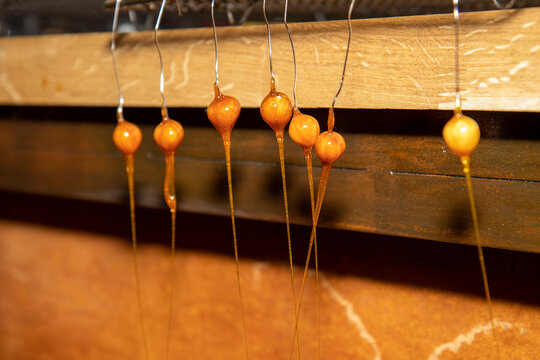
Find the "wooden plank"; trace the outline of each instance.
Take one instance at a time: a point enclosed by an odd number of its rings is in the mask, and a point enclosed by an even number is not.
[[[447,150],[441,137],[424,136],[380,135],[346,133],[347,149],[342,158],[336,163],[336,167],[361,170],[371,169],[378,170],[383,169],[389,173],[415,173],[429,175],[462,175],[462,169],[456,157]],[[31,150],[35,152],[73,152],[95,154],[115,154],[116,150],[110,140],[115,124],[76,122],[45,122],[36,120],[19,122],[14,122],[0,118],[0,148],[4,148],[7,152]],[[477,177],[509,180],[540,181],[540,143],[534,140],[502,139],[482,139],[472,158],[473,162],[473,175]],[[238,128],[233,131],[231,155],[233,160],[249,162],[275,163],[277,154],[274,135],[271,131]],[[224,153],[221,139],[213,127],[186,127],[186,136],[177,154],[182,157],[221,161]],[[153,126],[142,125],[143,142],[139,151],[147,157],[161,157],[161,151],[152,140]],[[285,135],[286,160],[288,164],[303,166],[305,163],[303,151]],[[318,160],[315,156],[314,164],[319,165]]]
[[[472,239],[465,185],[455,158],[442,151],[440,139],[406,138],[398,149],[391,148],[400,143],[398,137],[367,135],[351,135],[351,151],[337,163],[332,175],[321,219],[321,226],[470,244]],[[4,155],[0,159],[0,188],[6,190],[109,202],[127,202],[127,192],[122,158],[109,140],[113,125],[103,124],[41,124],[21,121],[12,123],[1,122],[0,149]],[[507,159],[523,154],[523,163],[510,161],[506,165],[490,168],[492,158],[511,148],[494,141],[484,143],[484,150],[478,153],[475,173],[484,175],[474,180],[481,223],[483,240],[488,246],[528,251],[540,252],[538,233],[540,226],[540,182],[538,178],[538,144],[531,145],[532,153],[528,155],[520,150],[520,141],[510,142],[517,150],[505,155]],[[281,180],[273,136],[270,131],[237,130],[233,139],[233,171],[237,216],[246,218],[283,222]],[[212,128],[186,128],[186,140],[177,156],[177,184],[180,208],[185,211],[228,216],[225,169],[219,136]],[[162,174],[164,166],[163,155],[153,143],[145,140],[136,160],[137,201],[139,205],[162,208]],[[301,151],[289,143],[287,147],[287,171],[292,222],[300,224],[310,224],[310,206]],[[145,139],[151,138],[152,126],[143,126]]]
[[[453,21],[450,14],[397,18],[355,20],[353,38],[345,86],[336,106],[346,108],[451,109],[454,85]],[[117,93],[109,50],[109,34],[0,38],[0,104],[43,105],[109,106],[117,103]],[[468,13],[462,15],[461,77],[464,109],[518,111],[540,111],[540,82],[530,80],[540,78],[540,21],[540,8]],[[300,107],[326,107],[330,104],[339,84],[347,36],[346,21],[291,24],[297,54],[299,75],[298,98]],[[214,78],[212,29],[199,29],[164,31],[159,35],[165,62],[166,92],[170,107],[206,107],[211,100]],[[222,89],[240,100],[244,107],[257,107],[268,91],[269,77],[265,30],[263,26],[218,28],[220,47],[220,75]],[[159,66],[151,32],[122,35],[119,40],[118,64],[128,106],[159,106]],[[290,47],[284,26],[272,25],[274,66],[279,89],[291,94],[293,73]]]

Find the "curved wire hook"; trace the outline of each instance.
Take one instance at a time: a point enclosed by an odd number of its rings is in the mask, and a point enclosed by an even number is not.
[[[111,33],[111,45],[110,49],[112,57],[113,66],[119,95],[119,105],[117,109],[117,116],[118,120],[123,119],[123,113],[124,99],[122,91],[118,69],[116,59],[115,53],[116,47],[116,36],[118,19],[119,11],[121,3],[121,0],[116,0],[116,3],[114,13],[113,23]]]
[[[216,30],[215,19],[214,10],[215,0],[211,0],[211,14],[213,30],[214,39],[215,59],[215,76],[216,78],[215,84],[219,89],[219,84],[218,63],[218,51],[217,34]]]
[[[288,25],[287,21],[288,5],[288,0],[285,0],[284,20],[284,24],[287,30],[291,46],[293,59],[294,69],[294,76],[293,91],[294,109],[298,111],[297,101],[297,97],[296,93],[297,87],[297,65],[294,45],[293,42],[291,32]]]
[[[271,36],[269,24],[266,13],[266,0],[263,0],[263,14],[267,30],[268,40],[269,59],[270,71],[272,79],[276,79],[275,78],[273,70],[272,57],[271,40]]]
[[[162,17],[167,0],[163,0],[161,6],[154,30],[154,40],[157,51],[159,56],[160,64],[160,91],[162,99],[162,114],[164,118],[168,118],[168,111],[166,105],[166,101],[164,93],[164,80],[163,61],[162,54],[159,46],[158,37],[158,32]]]
[[[332,114],[338,97],[342,89],[344,81],[346,71],[346,67],[347,63],[351,40],[352,34],[352,29],[351,18],[352,12],[355,2],[355,0],[351,0],[350,6],[349,8],[347,21],[348,23],[348,40],[345,59],[344,62],[342,75],[340,85],[338,90],[333,100],[331,107]]]
[[[513,7],[515,3],[515,0],[511,0],[506,3],[505,5],[501,4],[499,0],[493,0],[493,3],[497,8],[502,9],[509,9]]]

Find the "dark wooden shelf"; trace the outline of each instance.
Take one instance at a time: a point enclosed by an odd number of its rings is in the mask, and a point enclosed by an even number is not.
[[[344,134],[348,144],[347,151],[333,168],[321,217],[320,226],[459,243],[473,244],[472,231],[465,184],[457,158],[446,150],[441,137],[391,134],[367,134],[350,132]],[[108,202],[127,202],[127,188],[122,156],[112,144],[111,137],[114,124],[73,121],[43,121],[27,119],[1,119],[0,124],[1,174],[0,189],[35,194]],[[540,252],[539,230],[540,224],[540,145],[537,140],[517,139],[483,139],[473,157],[473,183],[479,212],[482,240],[486,246],[536,252]],[[237,217],[284,222],[280,174],[274,135],[269,129],[253,129],[239,128],[232,133],[233,178]],[[212,127],[187,126],[185,139],[177,154],[176,178],[180,210],[185,211],[228,216],[229,212],[222,142],[218,134]],[[152,140],[153,125],[142,125],[144,140],[136,158],[136,193],[138,206],[165,208],[161,192],[164,166],[163,154]],[[287,175],[292,223],[310,225],[310,209],[305,166],[301,149],[287,138],[286,147]],[[318,180],[319,168],[316,163],[315,174]]]

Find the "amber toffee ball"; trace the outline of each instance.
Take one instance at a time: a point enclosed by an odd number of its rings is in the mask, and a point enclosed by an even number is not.
[[[312,148],[316,142],[320,132],[320,128],[318,122],[314,117],[300,113],[299,111],[295,111],[294,115],[289,126],[289,134],[292,140],[299,145],[304,148]]]
[[[332,133],[324,132],[319,135],[315,144],[315,151],[322,164],[331,164],[338,160],[345,151],[346,145],[344,138],[338,133],[334,131]]]
[[[443,138],[448,147],[459,157],[469,157],[478,144],[480,137],[480,130],[478,125],[475,120],[460,113],[456,113],[446,124],[443,130]]]
[[[238,118],[241,111],[241,106],[238,100],[232,96],[220,95],[215,97],[211,104],[207,107],[207,116],[210,121],[222,136],[229,136]]]
[[[155,128],[153,136],[156,143],[164,152],[168,152],[175,151],[181,143],[184,137],[184,130],[181,124],[174,120],[166,118]]]
[[[113,133],[113,141],[117,148],[121,152],[125,155],[130,155],[135,153],[139,147],[142,141],[142,134],[140,130],[136,125],[125,120],[118,121],[118,123]]]
[[[260,107],[260,112],[263,119],[275,132],[283,132],[286,126],[290,120],[292,115],[292,105],[287,95],[283,93],[271,91],[263,100]]]

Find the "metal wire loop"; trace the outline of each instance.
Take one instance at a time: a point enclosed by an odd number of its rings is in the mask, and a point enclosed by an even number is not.
[[[460,73],[459,68],[459,41],[460,19],[459,4],[459,0],[453,0],[453,13],[455,25],[454,27],[455,31],[455,112],[461,111],[460,83],[459,76]]]
[[[115,53],[116,47],[116,36],[118,20],[120,6],[122,0],[116,0],[116,4],[114,12],[113,23],[111,33],[111,45],[110,49],[112,58],[113,65],[119,96],[119,105],[117,109],[117,114],[119,118],[124,116],[123,115],[124,98],[123,96],[119,74],[116,59]]]
[[[288,5],[288,0],[285,0],[284,20],[284,24],[287,30],[291,46],[293,59],[294,69],[294,76],[293,91],[294,109],[298,111],[297,98],[297,65],[294,45],[293,42],[291,32],[288,25],[287,21]]]
[[[154,30],[154,42],[159,56],[160,64],[160,91],[162,99],[162,109],[164,117],[168,117],[168,111],[166,105],[166,101],[164,93],[164,80],[163,59],[158,40],[158,32],[162,17],[165,7],[167,0],[163,0],[156,23]]]
[[[266,12],[266,0],[263,0],[263,14],[267,30],[268,40],[269,60],[270,71],[272,79],[274,79],[275,78],[273,70],[272,57],[271,38],[271,34]]]
[[[355,0],[351,0],[350,6],[349,8],[347,21],[348,23],[348,41],[347,45],[345,58],[344,62],[342,75],[340,85],[338,90],[333,100],[331,107],[331,111],[333,112],[334,107],[338,97],[342,89],[344,81],[346,71],[346,67],[347,63],[351,40],[352,34],[352,27],[351,18],[352,12],[355,2]]]
[[[214,9],[215,7],[215,0],[212,0],[211,5],[211,15],[213,30],[214,41],[215,57],[215,76],[216,78],[215,85],[219,87],[219,83],[218,64],[218,50],[217,35],[215,21]]]

